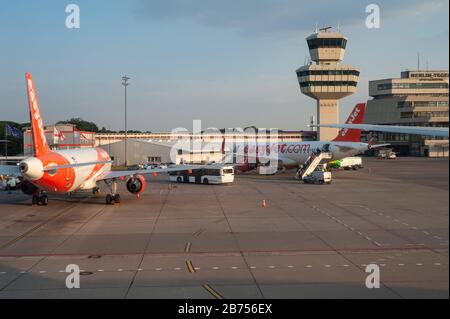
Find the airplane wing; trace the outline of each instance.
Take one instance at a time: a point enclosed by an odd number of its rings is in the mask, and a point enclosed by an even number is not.
[[[361,124],[318,124],[316,125],[309,125],[312,127],[322,127],[339,128],[356,129],[360,129],[364,131],[370,131],[387,132],[407,134],[424,135],[428,136],[449,137],[449,129],[444,127],[431,127],[409,126],[403,126],[383,125]]]
[[[149,174],[156,175],[160,173],[166,173],[178,171],[195,169],[212,167],[211,166],[215,164],[211,164],[207,165],[179,165],[163,169],[153,168],[155,169],[131,170],[111,171],[105,172],[99,175],[96,181],[108,180],[112,179],[132,177],[138,175],[147,175]]]
[[[7,176],[17,176],[15,177],[21,176],[21,173],[19,167],[15,165],[0,165],[0,175]]]

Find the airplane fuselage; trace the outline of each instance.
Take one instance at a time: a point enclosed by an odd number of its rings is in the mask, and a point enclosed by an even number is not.
[[[74,167],[61,168],[53,171],[48,169],[54,166],[58,166],[70,164],[97,162],[105,162],[110,161],[110,157],[106,151],[100,148],[87,148],[85,149],[73,149],[53,151],[48,152],[38,157],[30,157],[22,161],[20,165],[23,177],[41,190],[54,193],[67,193],[82,189],[93,189],[96,185],[96,179],[101,173],[111,170],[111,163],[105,163]]]
[[[358,154],[368,150],[369,146],[367,143],[338,141],[308,141],[306,142],[296,142],[274,143],[263,145],[250,144],[245,146],[239,145],[235,147],[235,153],[246,157],[248,163],[262,162],[264,158],[278,159],[281,164],[287,168],[301,165],[317,150],[329,152],[333,153],[333,159],[340,159]]]

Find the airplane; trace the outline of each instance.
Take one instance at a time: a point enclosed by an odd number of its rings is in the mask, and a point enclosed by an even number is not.
[[[312,127],[328,127],[332,128],[355,129],[359,129],[365,131],[389,132],[396,133],[409,134],[427,136],[445,137],[449,137],[449,127],[433,127],[411,126],[382,125],[364,124],[356,124],[329,124],[309,125]]]
[[[117,192],[117,181],[126,181],[126,188],[129,192],[138,196],[144,191],[146,184],[144,175],[162,173],[183,169],[191,169],[195,166],[179,166],[163,169],[115,171],[111,171],[112,161],[108,153],[100,148],[81,148],[62,150],[51,150],[45,137],[43,121],[32,76],[29,72],[25,74],[32,132],[34,155],[21,161],[18,166],[2,166],[1,170],[5,171],[5,175],[19,175],[23,178],[22,191],[26,194],[32,196],[32,205],[48,205],[48,193],[54,193],[65,194],[80,190],[92,190],[94,194],[99,192],[98,184],[103,181],[108,187],[110,192],[106,196],[106,204],[120,203],[120,196]]]
[[[389,145],[385,144],[374,145],[372,142],[364,143],[360,141],[361,130],[344,128],[340,131],[336,137],[331,141],[313,141],[297,142],[273,143],[266,145],[238,145],[234,147],[234,151],[232,155],[235,157],[244,157],[243,163],[235,166],[238,171],[245,172],[255,169],[260,166],[260,162],[269,162],[269,160],[278,160],[278,167],[289,169],[298,168],[305,163],[310,156],[318,150],[332,153],[334,161],[359,154],[371,149]],[[346,122],[348,124],[358,124],[363,122],[365,111],[365,103],[361,103],[356,105],[350,114]],[[228,154],[228,162],[233,161]]]

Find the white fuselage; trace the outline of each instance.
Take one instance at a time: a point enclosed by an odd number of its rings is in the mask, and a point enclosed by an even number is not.
[[[85,149],[75,149],[52,151],[45,153],[38,157],[29,157],[20,163],[27,165],[27,171],[22,173],[24,178],[29,181],[37,187],[48,192],[63,193],[72,192],[79,189],[91,189],[96,187],[96,181],[99,175],[111,170],[111,163],[104,163],[111,160],[108,153],[102,149],[98,148],[89,148]],[[104,162],[101,164],[96,164],[81,166],[62,168],[53,171],[49,170],[43,171],[43,169],[47,169],[53,166],[58,166],[72,164],[90,163],[93,162]]]
[[[306,142],[297,142],[275,143],[268,144],[268,147],[265,145],[256,146],[256,144],[251,144],[247,146],[237,145],[234,152],[239,156],[241,154],[247,156],[249,163],[251,163],[252,157],[261,159],[265,157],[276,158],[285,166],[302,165],[315,151],[319,150],[332,153],[334,160],[356,155],[369,149],[369,145],[366,143],[357,142],[323,141],[310,141]]]

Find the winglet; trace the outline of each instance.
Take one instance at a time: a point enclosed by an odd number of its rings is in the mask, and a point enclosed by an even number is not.
[[[32,128],[32,133],[34,146],[35,156],[39,157],[41,155],[49,151],[50,150],[48,144],[46,140],[43,122],[37,98],[36,90],[33,81],[32,76],[29,72],[25,74],[28,96],[30,116],[30,120]]]

